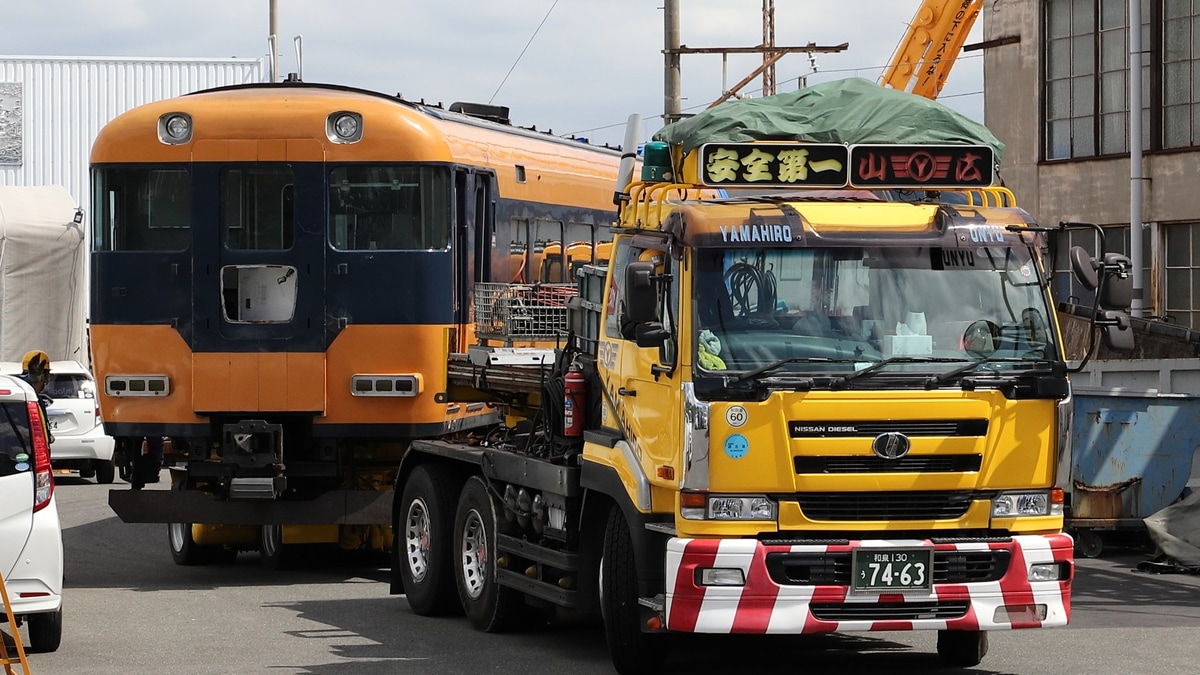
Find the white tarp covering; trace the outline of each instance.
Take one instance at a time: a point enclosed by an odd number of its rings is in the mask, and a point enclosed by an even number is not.
[[[1188,569],[1200,569],[1200,491],[1193,491],[1184,498],[1148,517],[1143,519],[1150,537],[1157,546],[1158,552],[1174,565]]]
[[[43,349],[52,360],[74,360],[88,365],[86,326],[87,296],[86,259],[88,252],[85,224],[74,222],[78,205],[63,186],[0,186],[0,361],[20,361],[25,352],[32,349]]]

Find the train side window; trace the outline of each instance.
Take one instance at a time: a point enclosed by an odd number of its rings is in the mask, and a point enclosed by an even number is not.
[[[443,167],[400,166],[358,166],[336,167],[330,172],[329,235],[332,246],[340,250],[444,250],[448,247],[452,204],[451,173]]]

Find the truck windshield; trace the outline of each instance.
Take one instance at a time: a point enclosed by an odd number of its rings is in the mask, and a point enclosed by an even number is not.
[[[697,251],[694,306],[699,369],[748,372],[790,358],[790,363],[770,368],[771,373],[853,371],[890,358],[889,371],[940,373],[983,358],[1006,370],[1058,357],[1051,317],[1041,276],[1028,248],[981,245],[959,248],[929,246],[744,249],[705,249]]]

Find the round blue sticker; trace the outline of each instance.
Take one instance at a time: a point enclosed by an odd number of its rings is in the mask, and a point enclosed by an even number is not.
[[[724,449],[727,455],[733,459],[739,459],[743,457],[747,454],[749,446],[748,441],[745,436],[738,434],[733,434],[727,438],[724,445]]]
[[[27,471],[30,467],[28,463],[22,462],[18,462],[20,463],[16,463],[14,467],[15,471],[22,472]]]

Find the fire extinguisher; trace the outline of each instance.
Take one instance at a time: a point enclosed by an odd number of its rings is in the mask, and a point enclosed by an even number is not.
[[[563,430],[564,436],[573,438],[582,436],[585,420],[585,414],[584,410],[586,389],[584,376],[581,368],[578,363],[573,362],[569,368],[564,378],[564,413]]]

